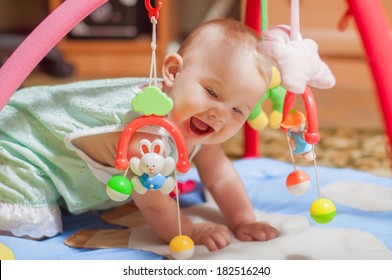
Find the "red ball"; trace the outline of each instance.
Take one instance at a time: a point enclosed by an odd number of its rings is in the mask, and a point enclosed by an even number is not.
[[[306,172],[300,171],[293,171],[287,176],[286,181],[286,186],[289,192],[295,195],[301,195],[307,192],[309,189],[311,183],[310,178]]]

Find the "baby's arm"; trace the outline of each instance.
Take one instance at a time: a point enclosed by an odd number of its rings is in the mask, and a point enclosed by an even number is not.
[[[136,204],[149,225],[155,233],[168,243],[170,242],[172,238],[179,234],[177,211],[177,204],[175,200],[168,195],[164,195],[158,191],[147,191],[145,194],[141,195],[134,192],[133,197]],[[206,223],[194,224],[180,211],[180,215],[182,234],[190,236],[196,245],[205,245],[211,252],[227,246],[231,240],[230,230],[225,226]]]
[[[278,234],[278,231],[267,223],[256,221],[253,209],[242,181],[232,162],[228,159],[223,150],[219,145],[204,145],[195,158],[195,163],[202,181],[205,186],[211,193],[228,222],[229,226],[233,231],[238,239],[242,241],[251,241],[253,240],[264,241],[275,238]]]

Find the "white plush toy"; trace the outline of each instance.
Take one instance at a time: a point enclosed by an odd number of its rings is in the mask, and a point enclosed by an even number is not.
[[[148,190],[159,190],[164,194],[169,194],[173,189],[175,185],[174,179],[169,175],[175,170],[175,160],[171,157],[163,158],[164,144],[158,138],[151,143],[147,138],[140,141],[140,146],[141,158],[133,157],[130,162],[130,168],[136,176],[132,177],[131,181],[132,181],[135,191],[142,195]]]
[[[291,28],[286,25],[278,25],[263,32],[263,36],[264,40],[259,44],[259,49],[273,58],[276,62],[280,72],[282,81],[281,85],[289,91],[293,93],[300,94],[304,92],[307,85],[321,89],[332,88],[335,84],[335,79],[332,73],[326,64],[321,59],[318,52],[318,46],[316,42],[311,39],[303,39],[299,33],[295,40],[290,39]]]

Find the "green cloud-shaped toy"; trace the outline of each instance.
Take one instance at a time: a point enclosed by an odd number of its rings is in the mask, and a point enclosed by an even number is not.
[[[163,116],[167,115],[173,108],[173,103],[172,99],[167,96],[160,88],[153,86],[149,86],[138,93],[132,102],[132,106],[134,110],[141,113],[146,116],[150,115]]]

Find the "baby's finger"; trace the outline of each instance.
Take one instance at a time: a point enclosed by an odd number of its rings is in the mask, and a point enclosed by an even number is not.
[[[268,225],[264,225],[262,224],[257,227],[252,229],[249,233],[249,235],[251,235],[253,239],[253,240],[260,241],[266,241],[274,238],[278,235],[278,231],[274,228]]]
[[[268,236],[266,232],[266,231],[263,230],[265,229],[258,229],[260,230],[255,230],[252,232],[250,234],[254,241],[264,241],[268,240]]]
[[[265,230],[265,231],[267,238],[266,240],[274,239],[275,238],[279,235],[279,231],[276,228],[272,227],[267,227],[269,228]]]
[[[209,251],[213,252],[218,250],[219,249],[216,243],[215,244],[215,240],[211,237],[206,237],[205,239],[204,237],[203,243],[207,248]]]
[[[227,226],[223,225],[219,225],[217,228],[217,232],[218,232],[222,235],[223,235],[226,240],[230,242],[232,238],[232,234],[230,229]]]
[[[236,234],[237,239],[241,241],[253,241],[255,240],[252,235],[252,234],[246,231],[237,231]]]
[[[229,245],[231,241],[231,237],[230,235],[225,233],[226,232],[214,232],[211,236],[215,243],[218,248],[218,249],[222,249]]]

